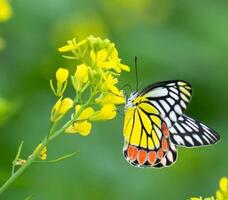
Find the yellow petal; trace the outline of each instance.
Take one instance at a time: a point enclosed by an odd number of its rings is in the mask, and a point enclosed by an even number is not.
[[[129,66],[123,64],[119,64],[120,69],[125,71],[129,72],[130,70]]]
[[[92,51],[91,49],[90,53],[90,57],[93,63],[97,62],[96,61],[96,55],[93,49]]]
[[[59,68],[56,73],[56,78],[59,83],[62,83],[66,81],[69,75],[69,71],[67,69],[63,68]]]
[[[220,189],[224,194],[227,193],[228,193],[228,178],[224,177],[223,176],[220,180],[219,184],[220,188]]]
[[[105,61],[107,59],[108,53],[106,49],[101,49],[103,50],[99,50],[97,53],[97,62],[101,62],[100,63]]]
[[[125,103],[125,99],[124,96],[118,96],[114,94],[110,93],[111,94],[102,94],[95,100],[97,104],[98,103],[102,105],[109,104],[113,104],[118,105],[123,104]]]
[[[41,150],[39,154],[39,157],[41,160],[45,160],[47,157],[47,152],[46,154],[47,150],[46,146],[44,146]],[[43,144],[40,144],[35,148],[34,152],[35,154],[38,150],[38,148],[39,150],[42,145]]]
[[[75,39],[71,40],[68,40],[67,42],[68,44],[63,46],[59,48],[58,47],[58,51],[62,52],[66,52],[71,51],[77,48],[76,41]]]
[[[217,190],[216,195],[216,199],[219,200],[224,200],[223,197],[223,196],[220,190]]]
[[[59,112],[60,114],[64,114],[70,109],[73,107],[73,100],[69,98],[64,98],[59,108]]]
[[[54,122],[55,122],[61,118],[67,111],[73,107],[73,100],[69,98],[64,98],[62,101],[62,96],[56,103],[53,107],[51,113],[51,121]]]
[[[91,117],[94,113],[94,111],[92,107],[88,107],[84,109],[81,113],[77,120],[86,120],[90,118],[90,115]],[[76,111],[76,113],[80,110],[81,106],[82,105],[77,105],[75,109]]]
[[[65,132],[68,133],[69,133],[73,134],[78,133],[83,136],[87,136],[90,133],[92,125],[87,120],[82,122],[77,122],[72,125],[71,126],[67,128]]]
[[[97,121],[108,120],[113,119],[116,115],[116,108],[114,104],[107,104],[103,106],[100,111],[95,112],[90,118],[90,121]]]
[[[84,64],[80,64],[82,65],[78,65],[77,68],[76,72],[75,73],[75,78],[79,80],[80,82],[85,83],[88,81],[88,66]]]

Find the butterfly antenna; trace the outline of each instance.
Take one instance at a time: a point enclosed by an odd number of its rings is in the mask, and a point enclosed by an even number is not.
[[[137,93],[139,89],[138,86],[138,73],[137,60],[137,56],[135,56],[135,65],[136,79],[136,87]]]

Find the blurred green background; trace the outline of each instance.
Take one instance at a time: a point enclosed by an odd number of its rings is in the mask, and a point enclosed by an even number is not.
[[[187,114],[202,120],[221,134],[222,140],[219,144],[209,147],[193,149],[179,148],[179,159],[173,167],[162,169],[140,169],[131,167],[124,159],[122,155],[123,138],[122,134],[123,116],[119,115],[115,120],[96,124],[88,138],[77,135],[67,135],[58,139],[48,147],[48,157],[53,158],[74,151],[80,151],[79,155],[72,159],[53,165],[34,165],[24,174],[14,184],[0,199],[8,200],[15,199],[24,199],[32,193],[33,199],[52,200],[88,200],[150,199],[186,199],[192,196],[213,196],[217,188],[220,177],[228,175],[228,124],[228,18],[228,0],[217,1],[207,0],[192,1],[174,0],[114,0],[110,1],[100,0],[41,0],[37,1],[21,0],[10,1],[13,11],[13,16],[9,21],[0,24],[0,33],[5,42],[5,48],[0,51],[0,118],[0,184],[6,179],[10,172],[11,163],[21,140],[25,141],[22,155],[27,156],[41,140],[47,132],[49,127],[49,114],[55,99],[49,87],[49,79],[53,78],[57,67],[70,65],[56,49],[61,46],[69,39],[75,37],[82,39],[91,34],[109,39],[115,42],[124,64],[134,66],[134,56],[138,55],[139,76],[140,88],[159,80],[180,79],[187,80],[192,84],[194,91],[192,102],[189,107]],[[126,73],[121,76],[120,86],[129,83],[135,88],[135,75],[133,67],[130,75]]]

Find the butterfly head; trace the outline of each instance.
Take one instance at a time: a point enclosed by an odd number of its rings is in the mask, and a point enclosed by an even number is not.
[[[134,100],[138,97],[138,93],[139,92],[135,91],[131,93],[129,98],[126,98],[125,110],[131,107],[134,107],[135,105]]]

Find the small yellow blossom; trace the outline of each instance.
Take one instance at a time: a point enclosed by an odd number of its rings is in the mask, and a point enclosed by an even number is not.
[[[55,122],[61,118],[67,111],[73,107],[73,100],[69,98],[64,98],[63,101],[61,97],[56,103],[53,108],[51,114],[51,121],[54,122]]]
[[[12,15],[12,10],[10,5],[8,1],[9,0],[0,0],[0,22],[3,21],[7,21]]]
[[[64,83],[67,79],[69,75],[69,71],[68,70],[63,68],[59,68],[56,73],[56,78],[57,82],[62,83]]]
[[[220,190],[219,189],[216,193],[216,196],[217,200],[227,200],[228,198],[228,178],[226,177],[222,177],[220,180],[219,184]]]
[[[76,39],[74,38],[73,40],[69,40],[67,41],[67,45],[63,46],[57,49],[61,52],[66,52],[75,50],[79,47],[86,43],[88,41],[86,40],[82,40],[81,42],[77,43],[76,44]]]
[[[106,94],[101,94],[97,99],[96,97],[96,101],[95,99],[96,103],[98,103],[102,105],[108,104],[112,104],[119,105],[125,103],[125,99],[123,93],[122,95],[122,91],[120,95],[118,95],[106,92],[108,93]]]
[[[122,70],[126,71],[130,71],[130,68],[126,65],[121,64],[121,61],[118,56],[118,52],[117,51],[114,47],[111,54],[108,53],[107,49],[102,49],[97,52],[97,53],[93,50],[91,50],[90,55],[90,57],[93,63],[95,63],[97,67],[106,69],[107,70],[113,69],[118,73],[122,72],[120,71]]]
[[[115,118],[116,114],[116,108],[114,104],[107,104],[105,105],[101,108],[102,109],[96,112],[91,116],[89,120],[92,121],[98,121],[109,120]]]
[[[77,120],[86,120],[90,118],[94,113],[94,109],[92,107],[88,107],[84,109],[80,114]],[[81,106],[82,105],[77,105],[75,108],[76,113],[80,110]]]
[[[40,159],[42,160],[46,160],[47,156],[47,149],[45,145],[40,151],[39,156]],[[35,153],[41,148],[42,144],[40,144],[35,148],[34,153]]]
[[[89,123],[86,119],[85,121],[79,122],[74,123],[74,124],[67,128],[65,132],[68,133],[69,133],[73,134],[78,133],[83,136],[87,136],[90,132],[92,127],[91,123]]]
[[[57,90],[55,90],[53,84],[52,80],[50,80],[50,86],[52,90],[56,96],[61,97],[63,94],[67,86],[67,81],[69,74],[69,73],[68,69],[63,68],[59,68],[56,72],[57,88]]]
[[[80,91],[85,83],[87,83],[89,79],[88,72],[89,67],[87,65],[83,64],[79,65],[78,64],[74,77],[72,79],[74,87],[76,91]]]

